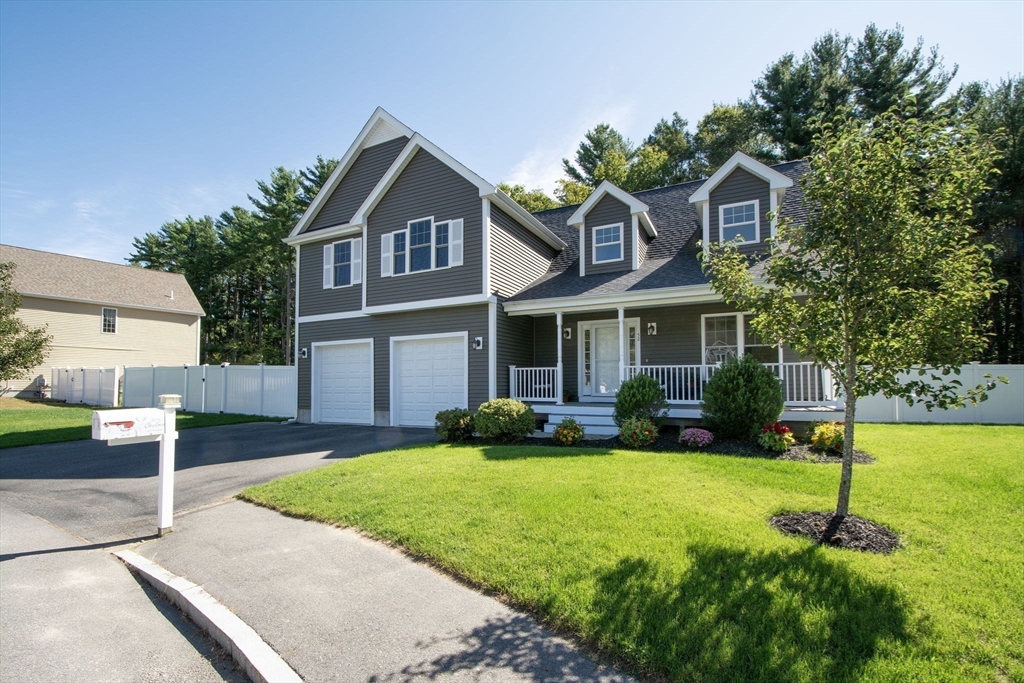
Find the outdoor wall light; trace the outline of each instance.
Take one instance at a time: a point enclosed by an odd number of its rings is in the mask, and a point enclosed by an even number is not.
[[[571,340],[571,327],[565,327],[563,330],[563,338],[566,340]]]
[[[474,337],[472,344],[472,348],[475,350],[479,350],[483,349],[483,337]]]
[[[308,358],[308,348],[304,347],[302,347],[299,351],[299,358],[304,359]]]
[[[653,322],[649,322],[647,325],[647,332],[648,336],[656,336],[657,332],[657,323]]]

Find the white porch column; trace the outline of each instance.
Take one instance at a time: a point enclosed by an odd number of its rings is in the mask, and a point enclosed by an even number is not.
[[[556,312],[557,361],[556,366],[556,405],[564,405],[563,396],[563,335],[562,331],[563,319],[563,312]]]
[[[619,375],[620,383],[625,380],[625,345],[626,341],[624,315],[624,308],[619,306],[618,311],[619,350]]]

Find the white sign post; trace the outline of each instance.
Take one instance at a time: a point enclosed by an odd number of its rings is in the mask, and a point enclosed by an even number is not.
[[[173,523],[173,492],[175,461],[175,442],[178,436],[175,426],[175,410],[181,407],[181,395],[166,394],[159,397],[161,408],[149,408],[102,411],[94,411],[92,423],[92,439],[105,440],[112,446],[155,441],[160,441],[158,479],[158,535],[162,536],[171,532]]]

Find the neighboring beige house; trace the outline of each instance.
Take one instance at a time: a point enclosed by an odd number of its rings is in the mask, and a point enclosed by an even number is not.
[[[32,327],[46,324],[53,341],[49,355],[44,363],[23,380],[11,382],[12,393],[28,396],[35,394],[35,382],[40,376],[49,384],[51,367],[97,367],[198,364],[200,319],[205,313],[183,275],[4,245],[0,245],[0,262],[15,262],[14,289],[23,296],[19,317]]]

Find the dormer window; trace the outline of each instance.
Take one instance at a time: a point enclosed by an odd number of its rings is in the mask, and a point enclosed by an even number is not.
[[[621,224],[593,227],[592,242],[593,247],[592,262],[596,264],[619,261],[623,260],[623,246],[622,237],[623,225]]]
[[[759,242],[759,200],[754,201],[724,205],[720,207],[720,242],[729,242],[738,238],[743,242]]]

